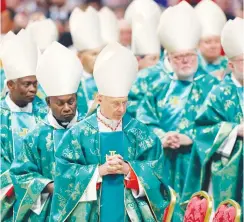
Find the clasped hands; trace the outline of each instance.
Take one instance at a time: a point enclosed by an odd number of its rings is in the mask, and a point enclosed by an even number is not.
[[[106,161],[103,165],[99,166],[98,171],[99,169],[99,175],[102,176],[108,175],[111,174],[122,174],[126,175],[129,173],[130,169],[129,164],[124,161],[122,156],[117,154],[116,154],[112,156],[108,156]]]
[[[178,133],[179,132],[171,131],[169,132],[167,132],[162,140],[163,147],[166,148],[177,149],[181,147],[179,146],[187,146],[192,144],[193,142],[187,135]]]

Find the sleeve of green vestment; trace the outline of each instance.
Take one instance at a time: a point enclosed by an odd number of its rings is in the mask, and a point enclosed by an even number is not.
[[[222,95],[218,87],[210,92],[206,100],[199,111],[195,121],[196,137],[195,135],[194,143],[192,149],[191,158],[188,172],[186,178],[186,182],[183,193],[181,198],[182,202],[188,200],[192,194],[201,190],[206,182],[205,173],[207,163],[208,163],[213,155],[235,127],[238,124],[228,121],[224,109],[224,98],[220,95]]]
[[[159,139],[162,139],[164,136],[165,132],[164,130],[160,128],[160,121],[157,112],[157,105],[154,97],[152,96],[145,96],[142,101],[140,106],[139,106],[136,118],[140,121],[145,124],[157,135]]]
[[[137,160],[131,161],[129,163],[135,173],[143,188],[145,192],[147,201],[153,214],[156,221],[162,221],[165,210],[169,204],[170,200],[170,196],[169,187],[165,183],[163,177],[163,151],[160,140],[156,138],[155,141],[155,146],[151,149],[145,152],[141,153]],[[140,198],[135,199],[138,203],[140,200]],[[144,161],[140,161],[141,158]]]
[[[200,157],[201,162],[204,163],[210,159],[213,154],[217,151],[220,146],[229,135],[231,132],[238,124],[230,121],[227,118],[225,108],[223,104],[224,98],[221,96],[222,92],[217,88],[211,92],[200,110],[197,117],[195,122],[196,126],[196,133],[195,146]]]
[[[77,127],[68,131],[64,136],[57,149],[56,155],[56,165],[55,184],[51,210],[51,221],[62,221],[66,220],[69,215],[73,212],[75,208],[78,204],[80,199],[84,193],[91,180],[97,166],[97,164],[88,164],[84,155],[82,147],[80,143],[80,132],[78,132]]]
[[[40,156],[37,150],[37,141],[34,136],[27,136],[24,140],[22,149],[20,154],[14,161],[12,165],[10,170],[11,176],[14,186],[17,202],[16,204],[18,208],[16,219],[18,221],[22,221],[27,214],[31,209],[31,208],[41,194],[46,185],[53,181],[41,175],[41,169],[37,166],[41,165],[37,162],[40,161]]]

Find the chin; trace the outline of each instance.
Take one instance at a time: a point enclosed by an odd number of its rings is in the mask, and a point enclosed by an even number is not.
[[[113,119],[118,121],[122,119],[123,115],[116,115],[116,117],[115,115]]]
[[[189,77],[193,75],[196,71],[195,69],[191,68],[187,68],[180,70],[179,74],[182,76],[187,77]]]
[[[71,122],[71,121],[74,117],[74,115],[64,118],[66,117],[63,117],[63,120],[61,121],[66,122]]]
[[[220,55],[221,54],[214,53],[212,55],[211,53],[208,57],[208,60],[213,62],[217,60]]]
[[[28,97],[25,101],[28,103],[30,103],[34,101],[35,97],[31,98],[33,97],[29,98]]]

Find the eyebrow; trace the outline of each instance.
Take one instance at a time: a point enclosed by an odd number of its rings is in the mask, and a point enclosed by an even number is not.
[[[36,81],[25,81],[21,82],[24,84],[29,83],[31,84],[32,83],[33,84],[38,83],[37,79]]]
[[[124,102],[128,102],[128,100],[115,100],[110,102],[113,102],[111,103]]]

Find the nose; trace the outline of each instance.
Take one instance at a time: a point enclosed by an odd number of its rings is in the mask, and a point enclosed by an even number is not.
[[[126,108],[124,104],[122,102],[119,107],[119,111],[122,113],[124,113]]]
[[[183,60],[182,61],[184,64],[188,62],[188,58],[187,57],[183,57]]]
[[[63,112],[66,113],[70,113],[71,111],[71,110],[68,104],[66,103],[65,103],[63,108]]]
[[[29,89],[29,93],[30,92],[34,94],[36,94],[37,90],[37,86],[36,86],[33,84],[31,84]]]

